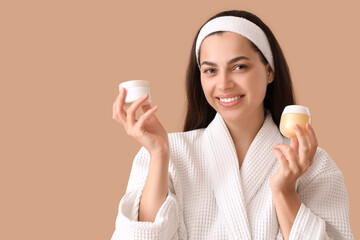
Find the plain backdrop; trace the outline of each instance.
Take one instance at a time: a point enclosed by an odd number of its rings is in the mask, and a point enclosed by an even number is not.
[[[298,104],[309,106],[320,146],[328,152],[343,173],[350,201],[350,221],[355,238],[360,237],[359,222],[360,195],[359,182],[359,90],[360,84],[359,73],[360,37],[358,26],[360,19],[358,1],[243,1],[235,0],[213,1],[111,1],[107,0],[15,1],[0,2],[0,120],[0,158],[1,162],[0,173],[1,194],[0,201],[0,239],[84,239],[89,240],[110,239],[114,230],[119,201],[125,192],[133,159],[141,146],[134,140],[126,135],[122,125],[112,119],[112,105],[118,93],[118,83],[134,79],[142,79],[151,81],[153,104],[160,106],[156,114],[168,132],[182,131],[185,108],[185,74],[192,42],[198,29],[206,20],[220,11],[236,9],[249,11],[259,16],[272,30],[279,42],[289,64]]]

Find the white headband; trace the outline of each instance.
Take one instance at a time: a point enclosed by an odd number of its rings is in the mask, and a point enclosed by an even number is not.
[[[244,18],[237,17],[233,16],[223,16],[211,20],[204,25],[200,31],[196,43],[196,60],[200,69],[199,56],[199,52],[200,46],[203,40],[210,34],[219,31],[227,31],[237,33],[243,36],[252,42],[257,46],[264,56],[270,65],[273,71],[275,71],[272,53],[268,40],[265,34],[261,28],[252,22]]]

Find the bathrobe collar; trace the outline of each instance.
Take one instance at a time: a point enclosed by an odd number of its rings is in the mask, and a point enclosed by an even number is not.
[[[204,131],[203,148],[205,157],[207,164],[207,171],[210,177],[219,212],[221,212],[222,217],[228,231],[230,238],[251,239],[250,227],[247,215],[247,206],[251,201],[258,189],[263,183],[272,167],[277,161],[276,157],[271,150],[276,144],[283,143],[283,138],[280,133],[278,128],[272,119],[270,111],[266,110],[266,116],[263,125],[255,137],[248,150],[240,170],[235,146],[229,131],[221,115],[217,112],[214,119]]]

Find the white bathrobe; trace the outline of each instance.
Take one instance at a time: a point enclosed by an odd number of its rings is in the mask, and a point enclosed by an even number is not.
[[[167,198],[159,210],[154,222],[137,222],[140,197],[144,187],[148,171],[150,158],[149,153],[143,146],[134,158],[126,193],[120,201],[113,240],[123,239],[127,240],[134,239],[144,240],[149,239],[163,240],[178,239],[245,239],[282,239],[281,231],[277,219],[276,212],[269,183],[271,178],[279,166],[277,158],[271,150],[277,144],[284,143],[289,145],[290,141],[281,135],[278,128],[273,121],[270,113],[267,109],[264,123],[250,146],[240,169],[235,147],[227,127],[219,112],[207,128],[184,132],[169,133],[170,156],[168,182],[169,188]],[[326,151],[318,147],[312,166],[299,178],[296,189],[302,202],[291,230],[290,239],[308,240],[329,239],[353,239],[349,221],[349,208],[348,197],[342,173]]]

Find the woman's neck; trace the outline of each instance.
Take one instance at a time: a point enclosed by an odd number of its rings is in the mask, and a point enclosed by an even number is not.
[[[236,121],[236,123],[230,122],[225,122],[228,128],[236,149],[240,164],[241,164],[245,156],[247,151],[258,132],[261,128],[264,122],[265,118],[265,113],[263,107],[262,110],[254,112],[254,114],[250,116],[247,116],[247,118]]]

